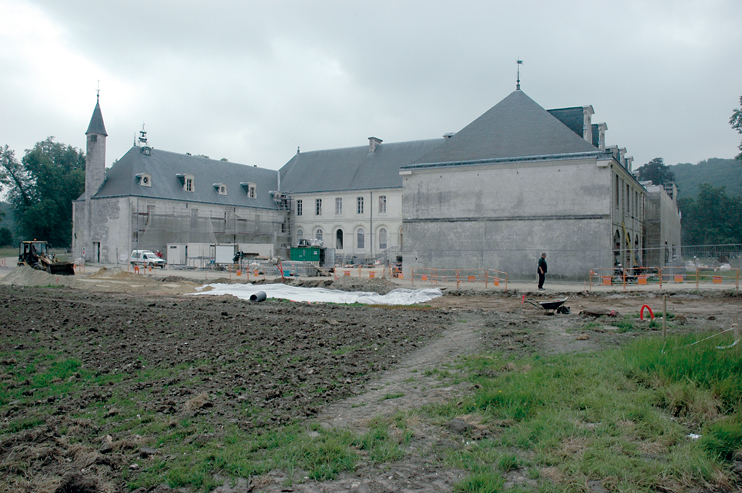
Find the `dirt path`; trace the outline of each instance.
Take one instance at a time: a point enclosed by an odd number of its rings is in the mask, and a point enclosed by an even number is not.
[[[440,383],[435,372],[455,362],[457,357],[476,351],[480,346],[485,322],[481,314],[462,311],[456,322],[437,339],[407,356],[399,366],[380,375],[379,379],[368,383],[366,392],[325,406],[316,418],[323,427],[342,427],[359,434],[365,432],[371,420],[376,417],[389,417],[400,411],[408,414],[427,404],[447,401],[469,389],[469,384],[463,383],[452,386]],[[362,461],[354,472],[341,474],[337,480],[318,483],[310,481],[287,489],[282,485],[286,478],[278,473],[271,475],[256,491],[275,492],[284,491],[333,493],[348,490],[363,493],[392,492],[415,492],[434,493],[451,491],[454,483],[466,476],[463,472],[445,467],[434,453],[434,448],[457,446],[461,438],[444,428],[412,418],[408,420],[412,427],[413,437],[406,451],[406,458],[395,463],[376,465]],[[224,487],[221,492],[239,491]]]
[[[392,415],[398,411],[414,409],[433,402],[443,402],[450,399],[454,393],[462,389],[462,386],[441,386],[439,381],[430,373],[453,362],[456,357],[477,350],[481,340],[480,332],[484,325],[482,317],[468,312],[465,319],[460,320],[444,332],[441,337],[406,357],[400,366],[381,375],[380,379],[370,383],[366,392],[329,405],[319,415],[319,421],[327,426],[344,427],[357,430],[366,426],[368,420],[378,415],[386,417]]]

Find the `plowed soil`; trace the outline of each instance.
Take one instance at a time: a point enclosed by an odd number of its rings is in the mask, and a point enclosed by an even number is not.
[[[120,276],[126,287],[110,293],[93,292],[88,281],[84,288],[0,286],[0,491],[59,492],[127,491],[127,485],[139,472],[131,465],[168,451],[150,449],[157,436],[130,436],[121,432],[123,421],[135,418],[118,414],[112,403],[125,397],[146,411],[173,422],[197,415],[214,425],[233,423],[245,430],[261,430],[296,420],[361,431],[372,417],[452,398],[469,390],[466,384],[443,386],[430,373],[469,352],[494,350],[522,354],[588,351],[623,343],[638,334],[622,332],[603,319],[584,332],[571,330],[597,320],[582,310],[609,309],[635,314],[644,302],[660,312],[662,299],[654,297],[572,295],[570,315],[551,315],[522,301],[521,295],[444,296],[423,307],[361,307],[268,301],[253,304],[230,297],[196,297],[177,294],[179,288],[156,290],[156,284],[181,285],[183,292],[193,291],[193,284],[172,278],[162,281],[148,281],[146,294],[136,292],[137,281]],[[404,459],[389,465],[360,464],[356,470],[324,483],[309,481],[286,488],[288,476],[283,471],[222,486],[219,491],[450,491],[462,473],[444,468],[436,451],[457,445],[461,438],[447,428],[418,422],[411,445]],[[697,295],[670,296],[668,310],[675,314],[679,330],[721,329],[730,326],[740,307],[739,298],[718,294],[708,299]],[[102,409],[105,424],[78,418],[87,410]],[[75,392],[66,392],[64,384],[87,378],[92,383]],[[67,368],[49,363],[58,360],[80,362]],[[241,411],[247,401],[255,408],[248,419]],[[149,491],[171,491],[163,485]]]

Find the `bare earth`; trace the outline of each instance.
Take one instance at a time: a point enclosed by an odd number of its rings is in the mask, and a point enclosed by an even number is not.
[[[622,333],[603,319],[586,332],[576,330],[597,319],[582,311],[614,310],[622,314],[635,314],[646,303],[658,314],[662,311],[662,295],[644,292],[636,294],[616,292],[587,295],[581,292],[549,293],[457,292],[450,290],[424,307],[398,308],[337,306],[270,301],[255,305],[229,297],[184,297],[199,284],[191,280],[162,275],[155,279],[117,271],[57,280],[43,272],[14,270],[0,284],[0,380],[5,379],[4,366],[42,349],[66,354],[83,362],[83,366],[100,374],[132,372],[145,362],[148,367],[190,365],[186,372],[145,390],[133,379],[125,378],[113,388],[91,390],[84,395],[46,399],[43,405],[53,407],[52,419],[34,428],[11,432],[7,424],[34,414],[34,397],[0,407],[0,491],[126,491],[122,473],[132,461],[141,461],[139,445],[120,446],[107,455],[84,443],[100,443],[100,437],[111,435],[114,443],[126,444],[135,438],[115,435],[116,415],[103,429],[72,421],[66,413],[86,408],[118,391],[147,401],[141,405],[163,415],[182,416],[186,402],[205,393],[211,401],[207,411],[216,420],[236,420],[246,430],[298,419],[328,427],[344,427],[362,434],[372,418],[407,411],[415,433],[402,461],[379,465],[363,460],[354,471],[343,473],[334,481],[315,482],[277,470],[263,477],[226,483],[216,490],[222,493],[255,491],[338,492],[448,492],[466,473],[444,467],[440,451],[462,446],[465,438],[444,424],[414,418],[415,410],[426,404],[450,401],[472,390],[464,383],[452,386],[435,371],[455,371],[455,359],[470,353],[496,351],[519,355],[591,351],[622,344],[644,331]],[[739,313],[742,299],[733,294],[713,291],[671,293],[666,304],[682,331],[729,329]],[[397,287],[383,280],[313,280],[299,284],[382,291]],[[570,315],[552,315],[523,301],[522,295],[537,300],[569,296]],[[235,412],[235,402],[247,398],[259,403],[263,413],[247,421]],[[85,469],[77,489],[64,488],[63,478]],[[247,346],[262,350],[261,363],[241,356]],[[510,485],[530,486],[528,479],[515,475],[507,478]],[[206,376],[197,387],[183,383],[194,375]],[[156,492],[173,491],[163,485]],[[93,489],[82,489],[86,479]],[[59,284],[66,288],[37,287]]]

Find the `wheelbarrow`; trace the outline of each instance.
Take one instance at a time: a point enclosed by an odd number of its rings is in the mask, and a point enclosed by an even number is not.
[[[563,307],[564,303],[569,299],[565,298],[560,300],[546,301],[541,301],[537,302],[530,299],[525,301],[537,307],[544,309],[548,315],[552,315],[555,313],[569,313],[569,308]]]

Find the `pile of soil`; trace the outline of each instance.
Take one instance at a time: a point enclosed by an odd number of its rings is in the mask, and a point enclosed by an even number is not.
[[[81,282],[73,276],[54,275],[50,274],[45,271],[38,270],[25,266],[18,266],[0,280],[0,284],[20,286],[63,286],[79,288],[85,287],[85,283]]]
[[[14,288],[0,285],[0,387],[9,399],[0,405],[0,490],[27,491],[84,491],[60,489],[68,482],[95,484],[95,491],[123,491],[126,476],[135,477],[138,472],[126,470],[130,464],[140,461],[144,445],[157,443],[157,436],[131,437],[116,431],[126,418],[111,408],[113,400],[125,398],[143,410],[175,421],[199,415],[218,428],[219,423],[234,423],[246,430],[258,430],[289,421],[314,416],[324,404],[359,392],[374,373],[392,367],[405,356],[437,336],[452,322],[449,315],[436,310],[364,308],[272,301],[252,305],[232,297],[209,298],[104,294],[61,288]],[[102,386],[91,383],[78,392],[56,395],[47,384],[36,388],[27,371],[51,364],[51,360],[76,360],[82,364],[74,379],[114,377],[115,384]],[[102,422],[86,419],[87,413],[102,407],[108,411]],[[164,371],[168,376],[149,380],[143,376]],[[256,411],[247,418],[242,411],[246,402]]]
[[[375,292],[382,295],[388,294],[392,290],[400,288],[400,286],[388,280],[381,278],[362,278],[350,276],[338,276],[329,288],[347,291],[354,291]]]

